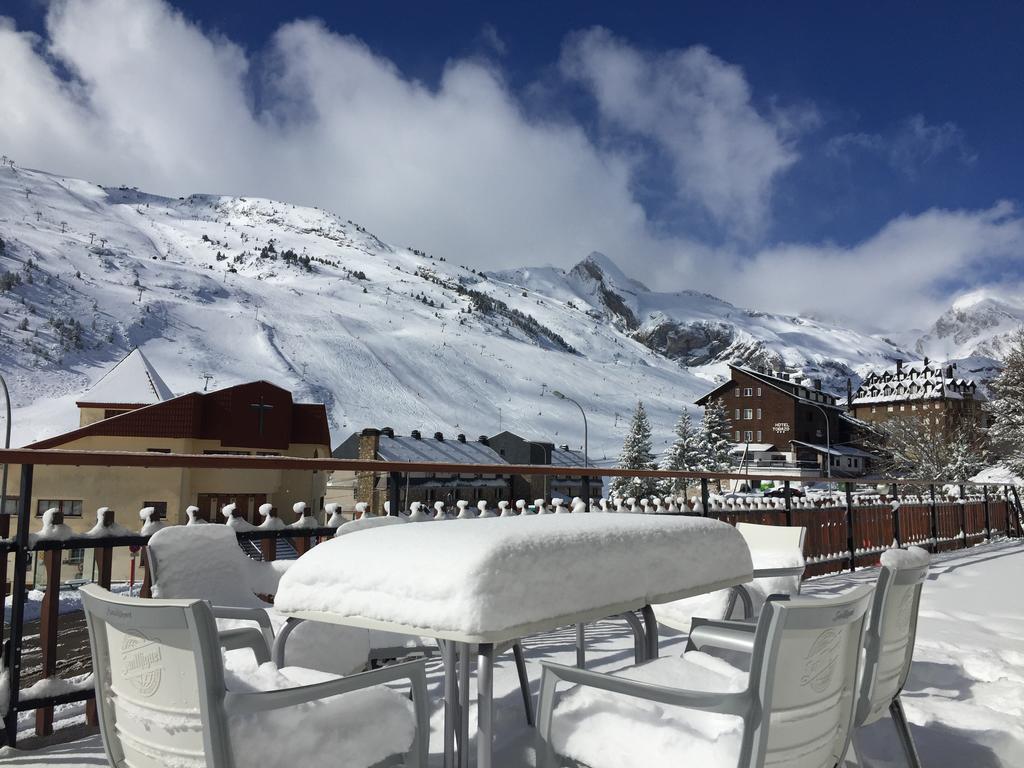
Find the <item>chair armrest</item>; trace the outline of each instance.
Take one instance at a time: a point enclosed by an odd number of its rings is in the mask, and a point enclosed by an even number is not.
[[[546,697],[550,706],[556,682],[565,682],[595,688],[665,704],[724,714],[744,715],[749,708],[751,697],[748,691],[728,692],[700,691],[662,686],[597,672],[542,661],[541,699],[540,708],[543,713]]]
[[[414,702],[421,701],[417,708],[426,706],[426,689],[425,660],[417,660],[389,666],[319,683],[278,690],[238,693],[227,692],[224,703],[233,714],[246,714],[283,708],[347,693],[407,678],[412,684]]]
[[[252,650],[259,665],[271,661],[270,652],[264,634],[258,629],[254,627],[245,627],[226,630],[218,632],[218,637],[221,648],[225,650],[233,650],[247,648]]]
[[[687,644],[686,650],[700,650],[706,647],[711,647],[727,650],[737,651],[749,654],[753,652],[757,624],[739,621],[717,621],[700,618],[695,618],[692,622]]]
[[[801,577],[806,569],[805,565],[773,568],[753,569],[753,579],[761,578],[793,576]]]

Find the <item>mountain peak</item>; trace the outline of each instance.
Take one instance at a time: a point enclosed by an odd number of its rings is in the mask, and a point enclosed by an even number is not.
[[[609,256],[597,251],[592,251],[589,255],[575,266],[571,271],[578,274],[583,273],[596,280],[634,292],[649,292],[648,288],[641,282],[626,275],[616,263]]]

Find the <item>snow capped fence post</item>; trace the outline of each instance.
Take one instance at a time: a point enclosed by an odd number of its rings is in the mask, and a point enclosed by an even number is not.
[[[40,676],[45,679],[54,676],[56,672],[60,576],[62,551],[59,547],[43,551],[43,561],[46,578],[46,585],[41,607],[39,640],[41,655]],[[54,711],[52,706],[38,708],[35,713],[35,728],[37,736],[47,736],[53,734],[53,719]],[[54,524],[63,523],[63,515],[58,512],[53,519]]]
[[[852,496],[852,483],[846,482],[844,485],[845,492],[846,514],[847,540],[847,547],[849,552],[850,570],[852,573],[856,567],[856,553],[854,533],[854,510]]]
[[[961,526],[962,548],[967,548],[967,502],[964,483],[959,485],[959,497],[961,520]]]
[[[983,509],[986,540],[991,540],[990,504],[987,484],[982,486],[983,500]]]
[[[21,477],[18,506],[18,524],[15,555],[15,567],[12,588],[12,608],[10,626],[10,638],[5,647],[4,665],[8,673],[8,687],[9,699],[4,722],[4,741],[7,745],[16,746],[20,688],[26,583],[28,566],[28,548],[34,465],[26,464],[21,466]]]
[[[932,484],[929,485],[930,497],[930,513],[931,535],[932,547],[931,552],[938,552],[938,525],[937,506],[935,486]]]

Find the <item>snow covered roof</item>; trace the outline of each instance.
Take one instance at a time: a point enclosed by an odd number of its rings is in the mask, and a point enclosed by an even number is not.
[[[1024,486],[1024,479],[1016,475],[1005,464],[997,464],[983,470],[976,475],[970,478],[971,482],[986,484],[1003,485]]]
[[[392,436],[381,433],[378,450],[379,459],[387,461],[425,462],[484,464],[508,464],[499,454],[487,445],[477,441],[469,441],[463,442],[457,439],[418,438],[410,436]]]
[[[988,399],[974,381],[954,376],[956,364],[941,365],[926,359],[920,363],[906,364],[899,363],[895,367],[872,371],[866,375],[854,395],[853,404],[870,404],[943,399],[972,399],[982,401]]]
[[[745,450],[749,452],[764,452],[775,451],[775,445],[771,443],[735,443],[733,448],[730,449],[730,453],[737,454],[741,454]]]
[[[584,457],[582,452],[560,447],[554,447],[551,452],[551,458],[550,465],[555,466],[578,467],[584,466]]]
[[[822,454],[828,453],[835,456],[858,457],[868,459],[875,458],[873,454],[850,446],[840,445],[834,445],[827,448],[823,445],[804,442],[803,441],[791,440],[791,444],[808,448]]]
[[[77,404],[131,405],[138,406],[154,404],[172,399],[174,395],[139,348],[135,348],[103,376],[83,395]]]

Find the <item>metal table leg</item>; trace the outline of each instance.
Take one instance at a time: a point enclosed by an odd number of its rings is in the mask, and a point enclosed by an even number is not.
[[[585,668],[586,659],[585,644],[585,625],[582,623],[576,623],[576,666],[581,669]]]
[[[650,605],[645,605],[641,612],[646,630],[647,654],[647,660],[652,660],[658,658],[659,654],[659,649],[658,626],[654,612]]]
[[[523,698],[527,724],[531,727],[535,725],[535,717],[532,696],[529,679],[525,663],[524,653],[520,642],[516,641],[513,645],[513,651],[521,692]]]
[[[457,669],[455,643],[448,641],[440,641],[444,666],[444,768],[455,768],[455,734],[457,726],[457,686],[456,681]]]
[[[629,611],[619,615],[630,627],[634,636],[634,655],[636,664],[640,664],[647,660],[646,634],[644,628],[635,612]]]
[[[477,768],[492,768],[493,762],[493,678],[494,646],[489,643],[479,644],[478,653],[477,686],[478,690],[478,732],[477,755]]]
[[[470,655],[472,651],[472,645],[464,643],[458,643],[458,650],[459,657],[458,670],[458,758],[459,768],[469,768],[469,699],[470,677]]]

